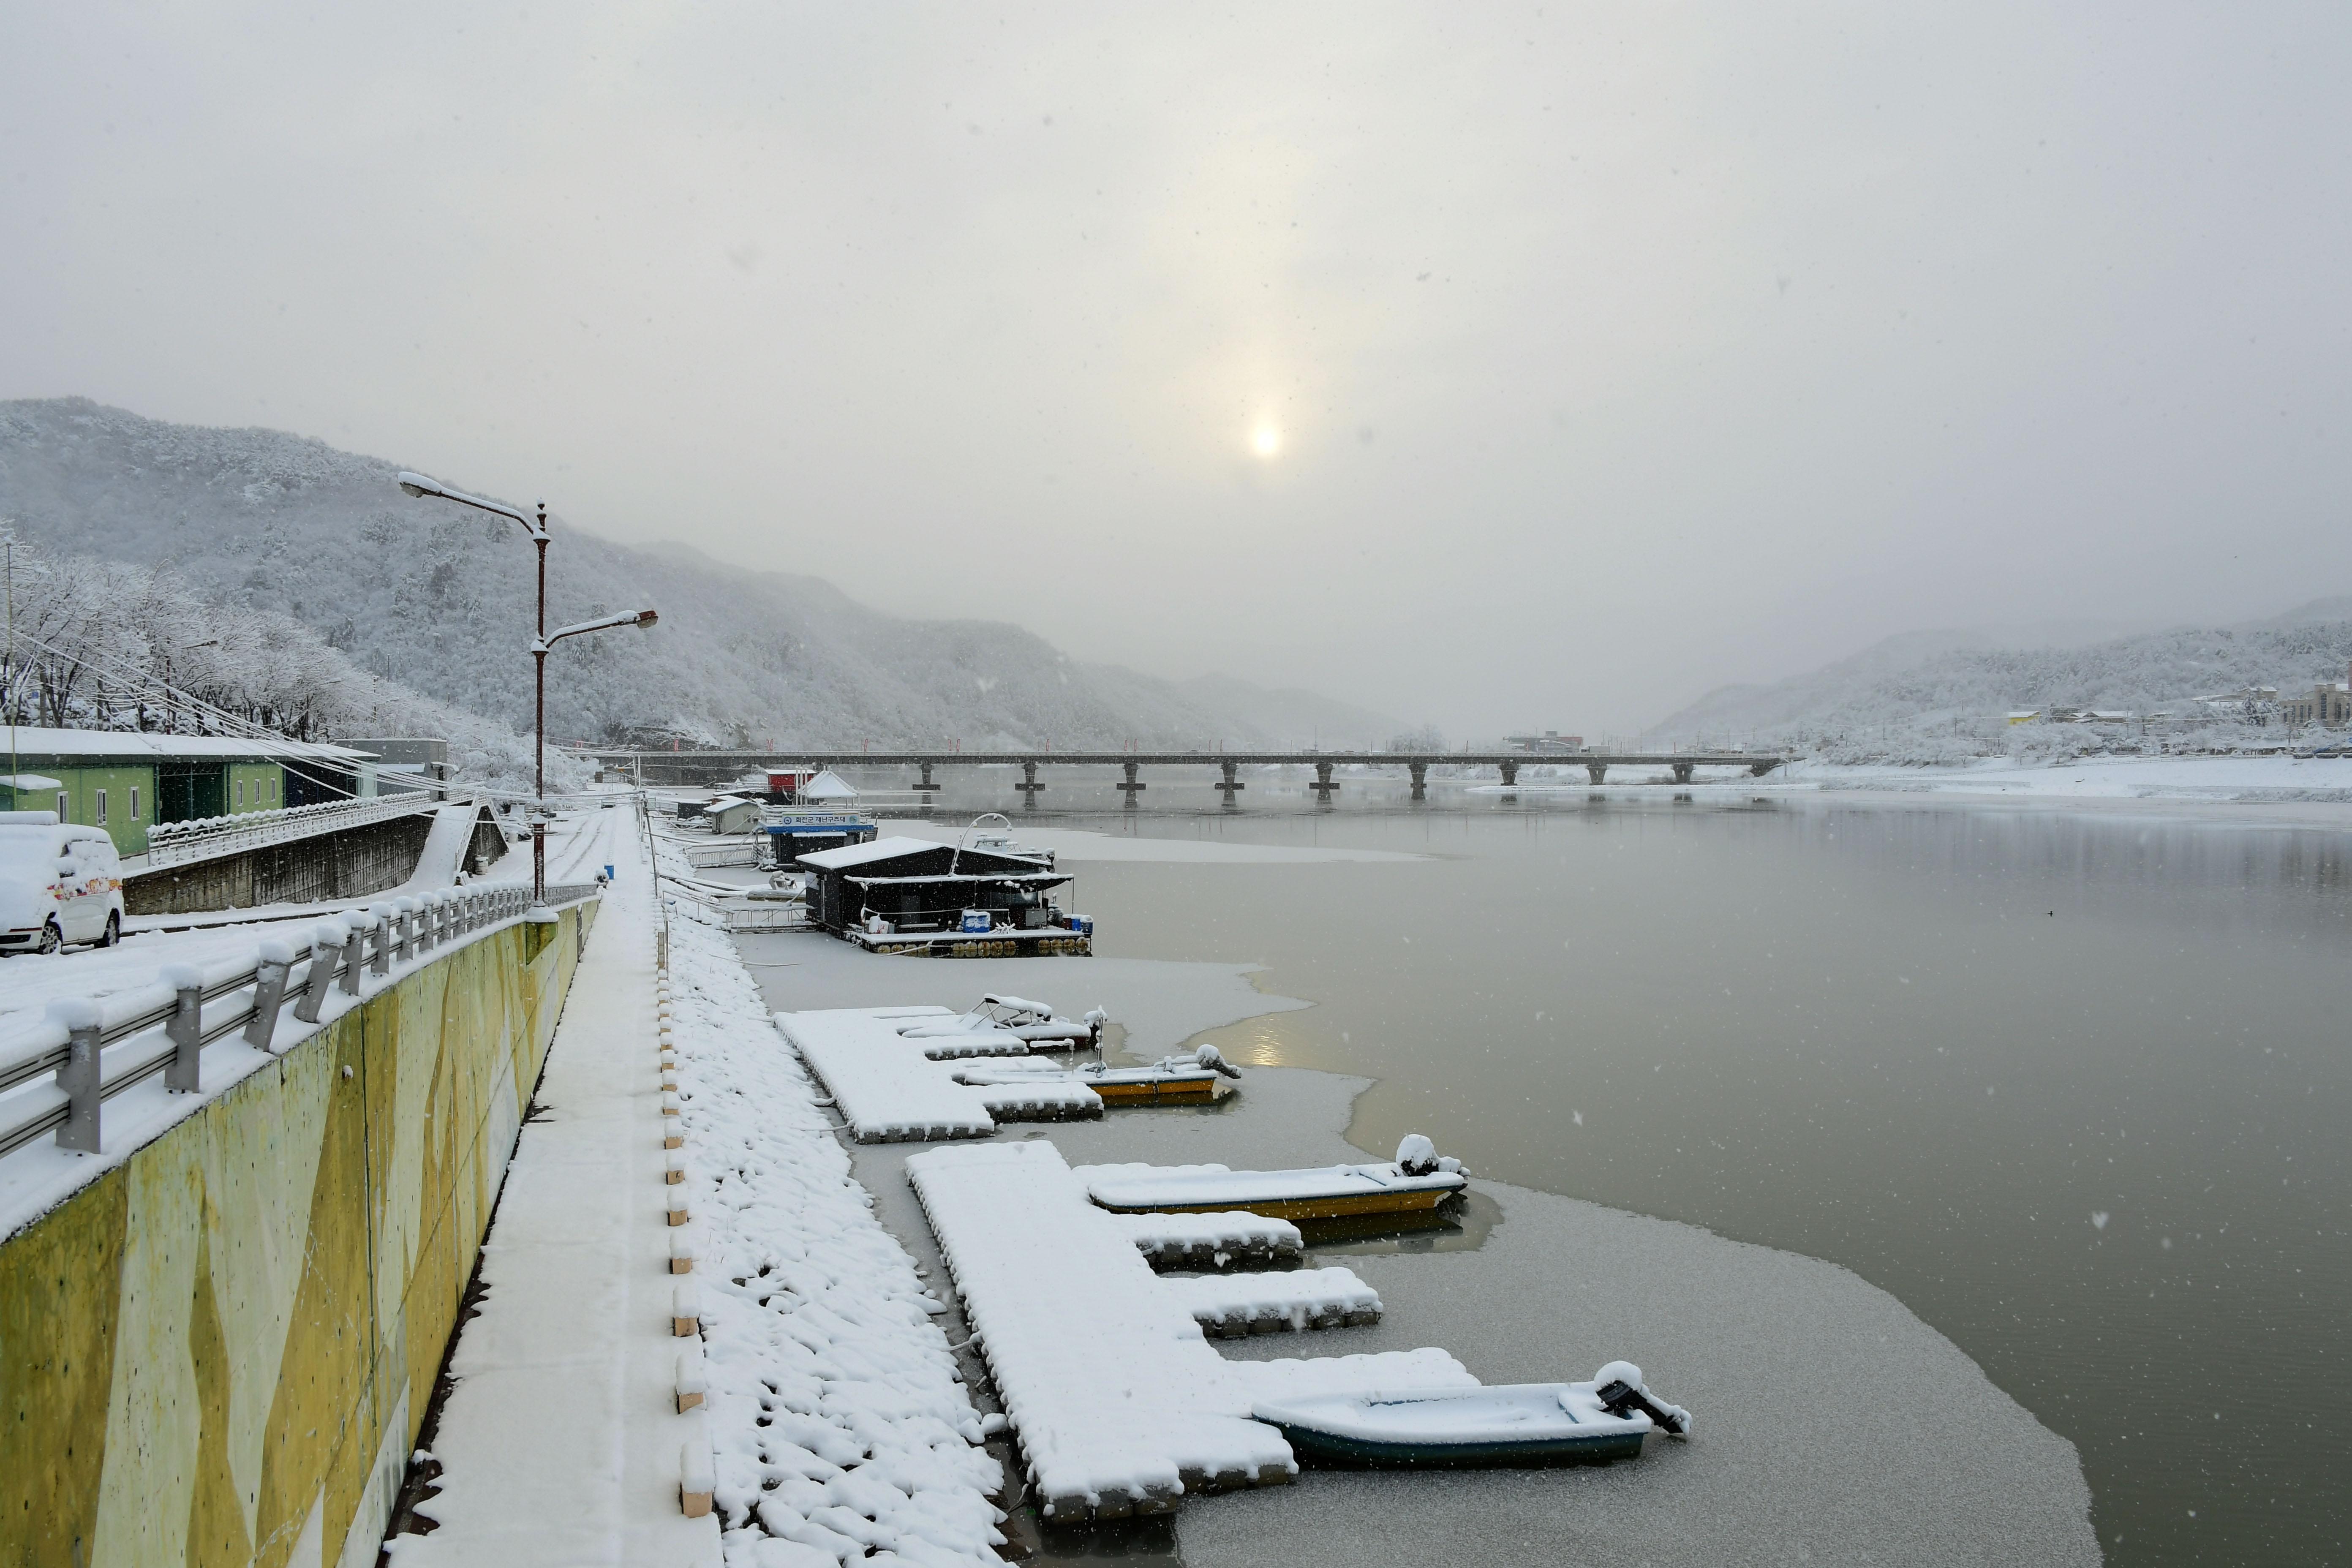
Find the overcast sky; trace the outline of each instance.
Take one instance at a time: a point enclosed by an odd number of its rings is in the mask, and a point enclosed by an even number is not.
[[[742,5],[64,5],[0,3],[0,397],[79,394],[170,420],[283,427],[552,508],[576,524],[628,542],[678,540],[745,565],[813,573],[887,610],[1019,620],[1087,658],[1313,687],[1465,736],[1530,726],[1625,733],[1717,684],[1788,675],[1896,631],[1996,623],[2240,618],[2352,587],[2344,453],[2352,414],[2352,7],[2041,5],[939,6]]]

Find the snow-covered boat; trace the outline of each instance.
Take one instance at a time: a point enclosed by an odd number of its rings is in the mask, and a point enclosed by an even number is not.
[[[1003,1086],[1034,1078],[1066,1078],[1092,1090],[1106,1105],[1197,1102],[1211,1101],[1230,1091],[1222,1079],[1241,1076],[1213,1047],[1203,1047],[1192,1054],[1165,1058],[1150,1067],[1111,1068],[1094,1062],[1071,1069],[1041,1061],[992,1061],[958,1069],[957,1080],[973,1086]]]
[[[1055,1016],[1050,1005],[1011,995],[987,994],[977,1006],[955,1017],[929,1017],[908,1020],[898,1032],[908,1038],[942,1038],[963,1035],[1013,1037],[1029,1047],[1049,1050],[1093,1047],[1107,1017],[1098,1007],[1091,1011],[1084,1022]]]
[[[1141,1164],[1099,1165],[1082,1168],[1094,1203],[1115,1212],[1218,1212],[1240,1210],[1295,1222],[1376,1215],[1428,1214],[1467,1186],[1458,1161],[1437,1158],[1425,1137],[1408,1135],[1395,1162],[1275,1171],[1234,1171],[1218,1163],[1160,1167]]]
[[[1301,1461],[1346,1466],[1407,1467],[1540,1466],[1607,1461],[1639,1456],[1644,1436],[1655,1430],[1687,1439],[1691,1429],[1690,1414],[1648,1395],[1638,1366],[1617,1361],[1601,1368],[1593,1381],[1310,1396],[1260,1402],[1252,1412],[1257,1419],[1278,1427]]]

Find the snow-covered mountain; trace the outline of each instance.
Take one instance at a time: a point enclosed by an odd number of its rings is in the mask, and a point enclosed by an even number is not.
[[[1900,753],[1907,737],[1999,738],[2007,710],[2060,706],[2187,716],[2191,698],[2261,685],[2278,688],[2284,696],[2307,695],[2314,682],[2344,679],[2352,652],[2352,600],[2319,600],[2276,616],[2226,627],[2173,627],[2065,647],[2000,645],[1983,633],[1930,632],[1893,638],[1815,671],[1766,686],[1727,687],[1708,694],[1645,732],[1657,739],[1802,741],[1831,746],[1867,739]]]
[[[984,747],[1261,744],[1384,739],[1397,722],[1300,693],[1270,691],[1223,677],[1182,687],[1116,667],[1078,663],[1024,629],[987,621],[905,621],[861,605],[817,578],[754,571],[678,546],[636,551],[561,524],[550,557],[551,624],[652,604],[664,618],[652,631],[572,640],[550,658],[549,733],[593,740],[681,734],[691,743]],[[0,517],[51,552],[159,565],[236,604],[286,613],[313,627],[362,668],[446,702],[522,727],[530,721],[527,607],[531,595],[531,553],[510,523],[448,504],[405,500],[394,485],[396,465],[277,431],[174,426],[71,397],[0,403]]]

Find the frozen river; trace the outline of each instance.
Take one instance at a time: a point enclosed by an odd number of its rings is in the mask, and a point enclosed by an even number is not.
[[[1277,864],[1152,862],[1071,838],[1077,906],[1096,916],[1104,955],[1264,963],[1263,990],[1315,1003],[1209,1033],[1236,1060],[1318,1068],[1375,1080],[1355,1105],[1352,1141],[1381,1153],[1417,1129],[1486,1175],[1838,1262],[1895,1295],[2081,1453],[2101,1545],[2116,1563],[2335,1560],[2345,1528],[2347,1439],[2330,1416],[2352,1392],[2342,1127],[2352,1113],[2345,941],[2352,895],[2352,837],[2308,827],[2265,827],[2261,806],[2084,813],[1829,800],[1721,801],[1446,798],[1412,809],[1397,791],[1325,814],[1264,789],[1238,814],[1217,812],[1212,792],[1155,787],[1152,809],[1012,815],[1046,837],[1056,828],[1349,853]],[[941,820],[999,803],[967,793]],[[1062,786],[1057,804],[1104,798]]]

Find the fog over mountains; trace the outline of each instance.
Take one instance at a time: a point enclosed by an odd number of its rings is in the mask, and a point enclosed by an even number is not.
[[[1183,684],[1068,658],[1044,637],[991,616],[982,604],[969,621],[909,621],[853,601],[821,580],[770,570],[762,559],[719,560],[682,546],[634,550],[564,526],[557,515],[550,554],[550,626],[649,605],[662,614],[658,627],[569,639],[549,658],[549,734],[568,739],[681,736],[687,743],[811,746],[1110,747],[1132,741],[1157,747],[1381,743],[1403,723],[1320,697],[1213,675]],[[403,497],[393,478],[401,467],[433,468],[427,453],[390,463],[277,431],[173,426],[78,398],[0,402],[0,518],[48,552],[164,566],[231,603],[292,615],[370,672],[519,728],[529,726],[532,550],[513,523],[465,508]],[[783,519],[770,531],[773,559],[791,560],[795,538],[825,520]],[[1057,585],[1041,582],[1024,618],[1050,618]],[[435,475],[463,489],[464,474]]]

